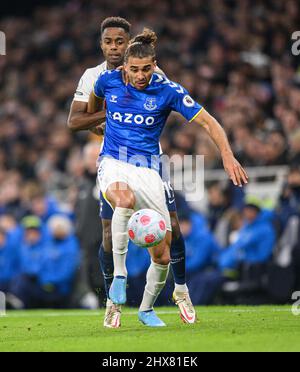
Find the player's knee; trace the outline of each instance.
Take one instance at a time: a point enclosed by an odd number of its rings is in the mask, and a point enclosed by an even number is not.
[[[126,183],[118,182],[116,182],[109,186],[108,190],[107,188],[106,196],[114,208],[123,208],[134,209],[134,208],[136,202],[134,193]]]
[[[160,254],[157,254],[153,257],[152,258],[153,262],[160,265],[168,265],[170,262],[170,255],[169,250],[166,250]]]
[[[170,261],[170,257],[164,256],[162,257],[158,257],[152,260],[157,264],[166,266],[169,265]]]
[[[115,206],[121,208],[134,209],[135,203],[135,197],[133,193],[123,193],[125,194],[120,193],[116,198],[115,202]]]

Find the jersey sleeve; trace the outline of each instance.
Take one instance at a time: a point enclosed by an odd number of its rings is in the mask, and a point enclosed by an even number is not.
[[[200,104],[193,100],[193,99],[186,90],[186,89],[177,84],[175,88],[174,85],[175,83],[172,83],[171,94],[171,98],[170,107],[175,111],[180,113],[187,121],[192,122],[196,118],[203,108]]]
[[[75,101],[86,102],[86,104],[89,100],[89,96],[92,91],[93,91],[94,81],[94,77],[89,70],[86,70],[82,76],[78,84],[76,91],[74,95],[74,99]]]
[[[100,98],[104,98],[105,96],[105,88],[107,81],[107,79],[108,71],[104,71],[106,72],[101,73],[96,81],[94,85],[94,90],[93,90],[96,97]]]

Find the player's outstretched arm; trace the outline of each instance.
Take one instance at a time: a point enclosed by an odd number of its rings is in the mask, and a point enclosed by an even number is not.
[[[98,109],[93,111],[88,112],[88,103],[84,102],[76,101],[74,100],[71,105],[70,111],[67,124],[69,128],[73,131],[87,130],[90,129],[95,128],[99,126],[105,122],[105,118],[106,114],[104,109],[102,112],[102,105],[97,106]]]
[[[199,114],[193,121],[201,125],[208,133],[219,149],[222,157],[223,163],[224,168],[232,182],[236,185],[240,187],[248,182],[248,176],[246,172],[237,160],[235,159],[226,134],[224,130],[215,118],[208,113],[204,108]]]

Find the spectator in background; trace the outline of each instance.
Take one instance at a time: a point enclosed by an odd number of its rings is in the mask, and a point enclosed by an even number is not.
[[[290,135],[289,139],[291,151],[290,156],[290,164],[295,166],[300,164],[300,128],[296,131],[291,135]]]
[[[39,217],[43,223],[46,223],[51,216],[57,214],[64,213],[63,212],[58,203],[56,199],[52,196],[47,195],[42,185],[35,182],[28,182],[23,192],[23,203],[26,208],[27,212],[26,214],[31,214],[35,215]]]
[[[236,240],[226,249],[219,255],[218,262],[219,271],[223,278],[223,282],[221,296],[223,303],[230,304],[242,304],[253,305],[257,304],[268,303],[268,295],[266,287],[266,280],[268,273],[268,266],[271,262],[276,236],[273,221],[274,215],[271,211],[262,209],[262,202],[255,197],[247,196],[243,210],[243,225],[236,235]]]
[[[267,135],[266,142],[264,145],[264,156],[266,160],[266,165],[283,165],[288,163],[288,157],[287,144],[284,136],[281,131],[273,131]]]
[[[96,165],[100,149],[99,141],[94,141],[85,145],[83,152],[84,176],[79,180],[77,200],[75,207],[75,214],[76,218],[75,231],[80,243],[82,259],[76,281],[76,295],[75,302],[79,303],[79,306],[86,308],[97,308],[99,304],[103,302],[105,298],[105,294],[103,280],[99,268],[98,253],[102,238],[102,231],[101,220],[99,216],[100,210],[100,191],[96,184],[97,167]],[[99,299],[95,296],[96,291]]]
[[[206,216],[208,221],[209,228],[214,234],[217,240],[222,247],[226,246],[228,242],[229,230],[228,226],[229,222],[227,217],[231,204],[229,189],[227,186],[227,188],[219,182],[215,182],[210,184],[207,188],[208,192],[208,204]]]
[[[66,307],[69,305],[69,297],[71,292],[75,272],[79,262],[79,246],[77,240],[72,231],[72,223],[67,217],[60,215],[54,215],[49,220],[47,224],[48,231],[43,232],[41,222],[38,218],[33,216],[27,217],[23,220],[25,231],[24,243],[21,256],[22,264],[22,273],[12,284],[10,288],[10,292],[14,297],[12,303],[16,304],[16,308]]]
[[[275,252],[273,270],[270,282],[271,291],[276,294],[275,298],[279,299],[284,302],[288,300],[292,291],[298,289],[300,284],[300,197],[300,168],[298,164],[291,167],[288,174],[286,183],[283,187],[283,189],[276,211],[276,219],[278,230],[278,241]],[[287,277],[291,277],[290,281]]]
[[[20,246],[21,240],[22,240],[23,230],[13,215],[5,214],[4,214],[0,216],[0,228],[1,228],[8,233],[15,242],[16,245]]]
[[[280,233],[283,231],[290,217],[295,215],[300,217],[300,169],[299,165],[295,166],[292,166],[289,171],[286,184],[284,185],[283,190],[280,197],[279,202],[276,213],[280,224],[279,229]]]
[[[0,291],[6,293],[8,290],[11,282],[18,273],[19,267],[19,255],[18,248],[15,241],[12,237],[11,234],[6,231],[0,227]]]
[[[218,182],[212,182],[207,186],[208,196],[208,204],[206,216],[208,221],[209,228],[213,233],[220,247],[224,247],[228,246],[232,227],[232,221],[234,217],[243,204],[244,192],[241,188],[233,188],[228,182],[224,183]]]
[[[54,215],[49,220],[47,224],[50,235],[49,242],[48,240],[42,257],[41,268],[39,275],[39,282],[44,294],[43,299],[47,306],[59,306],[57,307],[70,306],[68,301],[72,290],[75,273],[78,267],[80,260],[80,256],[78,240],[74,234],[72,223],[68,217],[60,215]]]
[[[276,236],[273,224],[273,216],[272,212],[266,210],[262,210],[260,204],[262,203],[256,198],[248,195],[243,210],[243,218],[244,222],[242,227],[236,237],[236,241],[221,253],[218,259],[218,263],[219,269],[225,274],[233,270],[237,270],[240,264],[263,264],[268,262],[272,255]]]
[[[179,218],[181,230],[186,244],[186,258],[187,280],[190,290],[190,294],[193,304],[208,304],[213,300],[213,296],[215,292],[215,288],[218,288],[222,279],[219,274],[209,270],[210,267],[213,267],[215,257],[218,253],[219,247],[211,232],[208,230],[205,218],[198,213],[192,211],[189,213],[179,213]]]
[[[38,279],[41,269],[42,257],[44,252],[47,236],[46,232],[39,217],[32,215],[22,218],[21,224],[23,231],[22,239],[19,243],[20,247],[19,257],[20,261],[20,269],[18,275],[12,282],[10,288],[10,293],[14,296],[11,300],[12,305],[16,308],[29,308],[38,307],[40,300],[36,292],[36,288],[38,285]]]
[[[21,263],[20,272],[22,276],[22,280],[26,281],[27,278],[36,281],[38,277],[41,267],[41,261],[45,245],[46,239],[46,233],[43,229],[42,222],[38,216],[30,216],[24,217],[21,223],[24,229],[24,233],[23,240],[20,251],[20,259]]]
[[[0,188],[0,215],[4,215],[3,214],[12,216],[18,220],[23,217],[24,213],[21,203],[21,182],[22,178],[20,173],[12,170],[12,171],[6,173],[5,177],[3,177],[3,181]]]

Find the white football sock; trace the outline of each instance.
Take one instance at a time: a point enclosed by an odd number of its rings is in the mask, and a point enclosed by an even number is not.
[[[114,276],[123,276],[127,277],[126,260],[127,253],[128,249],[128,240],[129,240],[127,228],[128,222],[135,210],[131,209],[116,207],[112,219],[112,236],[113,250],[114,272]]]
[[[169,265],[163,265],[157,264],[152,261],[151,260],[151,264],[147,272],[147,282],[145,288],[142,302],[139,310],[142,311],[152,310],[154,304],[158,296],[165,285],[167,278],[169,270]]]
[[[186,293],[190,292],[189,291],[189,290],[186,284],[180,285],[182,284],[176,284],[175,282],[175,292]]]

